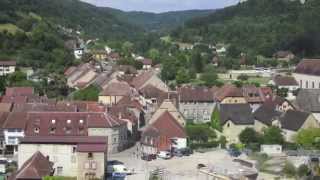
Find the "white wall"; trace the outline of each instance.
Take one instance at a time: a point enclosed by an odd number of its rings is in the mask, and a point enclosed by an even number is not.
[[[320,76],[307,75],[303,74],[293,73],[294,78],[295,78],[298,83],[300,88],[305,89],[320,89]]]

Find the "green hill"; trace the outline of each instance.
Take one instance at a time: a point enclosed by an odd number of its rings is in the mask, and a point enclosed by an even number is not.
[[[319,12],[320,8],[320,1],[316,0],[309,0],[303,6],[299,1],[283,0],[249,0],[246,2],[219,10],[205,17],[196,18],[187,22],[185,26],[178,28],[172,32],[172,36],[182,41],[189,42],[199,42],[215,43],[219,42],[231,45],[233,52],[245,52],[253,54],[261,54],[266,56],[270,56],[275,52],[279,50],[290,50],[302,56],[314,57],[320,55],[320,16]]]

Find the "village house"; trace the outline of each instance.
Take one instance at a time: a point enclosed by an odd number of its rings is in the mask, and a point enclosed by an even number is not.
[[[294,70],[293,76],[296,80],[298,83],[300,88],[303,89],[320,89],[320,59],[304,59],[297,65],[295,71]]]
[[[148,85],[152,85],[157,88],[163,91],[168,92],[169,90],[169,88],[166,83],[165,83],[158,77],[157,73],[151,70],[146,72],[145,72],[139,75],[132,80],[131,85],[139,91],[140,90],[146,86]]]
[[[104,178],[107,159],[107,143],[105,137],[72,136],[58,136],[54,135],[52,136],[41,135],[37,136],[28,136],[21,139],[21,143],[19,146],[18,161],[18,165],[19,169],[23,169],[23,165],[28,162],[26,161],[36,153],[40,152],[52,162],[53,162],[54,174],[56,176],[74,177],[78,180],[84,180],[96,178],[100,179]]]
[[[261,106],[253,113],[254,121],[254,129],[258,132],[262,133],[264,129],[269,127],[272,126],[278,126],[279,118],[283,113],[284,112],[277,111],[276,108],[275,104],[267,103],[266,103]]]
[[[273,58],[274,58],[279,61],[289,62],[290,61],[294,59],[295,57],[295,55],[290,51],[280,51],[276,52],[273,56]]]
[[[320,124],[319,123],[314,116],[310,113],[305,112],[301,111],[297,111],[289,110],[283,115],[285,116],[280,117],[280,126],[282,130],[285,140],[289,142],[294,142],[294,139],[296,135],[301,129],[316,128],[320,128]]]
[[[107,59],[110,61],[117,61],[121,59],[119,58],[121,58],[119,53],[115,52],[111,52],[110,55],[109,53]]]
[[[218,111],[219,117],[215,117],[215,118],[220,121],[220,124],[222,128],[222,133],[226,138],[228,143],[230,144],[235,143],[239,143],[239,138],[238,138],[240,134],[245,128],[250,127],[254,128],[254,119],[252,113],[252,111],[249,104],[245,103],[246,104],[241,104],[237,103],[239,104],[222,104],[218,107],[216,107],[214,111]]]
[[[116,104],[123,98],[127,96],[131,97],[132,96],[135,94],[135,89],[130,86],[127,82],[121,81],[117,81],[119,82],[114,82],[107,85],[107,86],[99,95],[99,103],[101,103],[107,105],[112,105]]]
[[[172,146],[173,146],[172,141],[177,138],[186,139],[187,137],[186,133],[183,127],[177,122],[175,117],[171,116],[173,115],[167,111],[165,111],[162,115],[158,117],[155,121],[148,125],[144,131],[142,132],[141,139],[140,144],[141,142],[141,151],[145,154],[157,154],[157,152],[171,150]]]
[[[184,86],[180,88],[178,88],[179,102],[179,111],[182,113],[186,120],[191,122],[198,123],[203,123],[210,122],[211,116],[211,115],[216,104],[214,97],[215,91],[217,91],[217,88],[195,87],[188,86]]]
[[[299,85],[295,78],[290,76],[285,76],[277,75],[273,77],[273,79],[268,83],[275,86],[279,88],[280,89],[288,89],[288,93],[287,98],[288,99],[292,100],[295,99],[294,93],[298,88],[299,90]]]
[[[6,76],[6,75],[14,73],[16,69],[16,61],[0,61],[0,76]]]
[[[247,103],[247,102],[245,98],[241,89],[236,87],[236,86],[228,84],[226,84],[218,90],[216,91],[215,96],[215,100],[220,104],[242,104]]]
[[[314,117],[320,122],[320,89],[301,89],[298,94],[295,102],[298,107],[298,109],[303,111],[313,113]]]
[[[249,103],[251,108],[253,112],[257,110],[264,102],[267,98],[262,91],[261,88],[259,88],[253,85],[244,85],[242,88],[242,92],[247,102],[248,103]]]
[[[98,75],[98,74],[95,68],[92,64],[88,63],[84,63],[76,67],[71,67],[66,70],[65,73],[64,73],[67,79],[67,85],[72,88],[82,89],[90,85],[95,79]]]
[[[152,116],[151,119],[147,120],[147,124],[151,124],[155,122],[163,113],[168,112],[172,115],[179,124],[184,127],[186,126],[186,121],[183,116],[178,110],[176,106],[171,100],[167,99],[163,101],[163,102],[160,106]]]
[[[142,60],[143,68],[144,70],[148,70],[151,69],[152,65],[152,61],[153,60],[149,59],[146,58]]]
[[[95,60],[102,61],[107,59],[108,55],[108,53],[106,51],[102,50],[96,50],[89,52],[93,55],[92,56]]]
[[[40,151],[37,151],[27,160],[21,165],[19,169],[10,176],[8,180],[24,180],[28,179],[37,180],[41,180],[45,177],[47,176],[51,176],[54,174],[53,163],[48,160]]]
[[[75,49],[74,50],[74,57],[77,59],[81,59],[84,54],[85,50],[84,52],[84,48],[77,48]]]

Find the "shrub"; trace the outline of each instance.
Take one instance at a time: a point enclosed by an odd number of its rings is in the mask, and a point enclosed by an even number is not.
[[[299,177],[303,177],[308,175],[309,171],[309,169],[307,165],[303,164],[301,165],[300,165],[297,171]]]
[[[288,177],[290,177],[290,178],[295,176],[297,173],[295,166],[290,162],[288,161],[287,160],[283,169],[283,173]]]

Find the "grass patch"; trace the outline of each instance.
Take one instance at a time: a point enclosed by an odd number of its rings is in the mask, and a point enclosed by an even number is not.
[[[18,31],[23,31],[15,25],[13,24],[0,24],[0,32],[8,31],[6,32],[13,34],[14,34]]]
[[[264,85],[268,84],[268,83],[270,80],[270,78],[266,77],[249,77],[248,82],[251,83],[258,83],[262,85]]]

